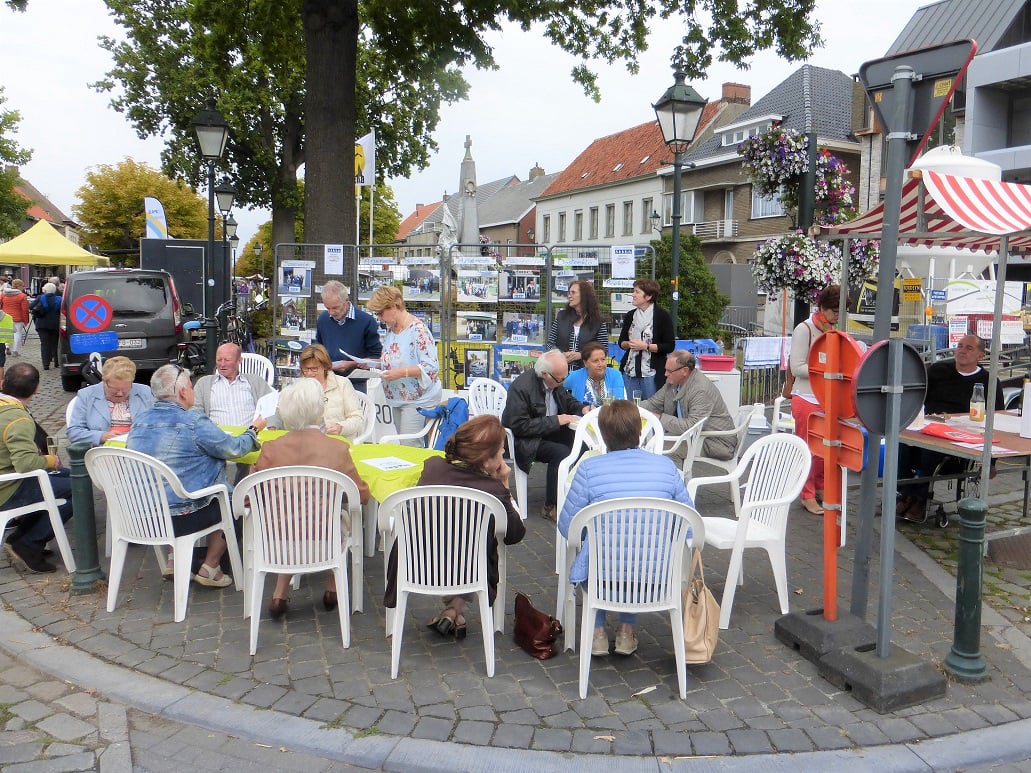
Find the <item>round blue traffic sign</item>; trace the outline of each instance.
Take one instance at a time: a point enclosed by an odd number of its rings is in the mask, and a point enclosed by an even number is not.
[[[73,326],[84,333],[92,333],[104,331],[111,323],[113,315],[112,308],[109,302],[100,295],[88,294],[80,297],[73,302],[70,307],[70,315]]]

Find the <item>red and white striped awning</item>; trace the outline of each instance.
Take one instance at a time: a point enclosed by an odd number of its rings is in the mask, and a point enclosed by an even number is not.
[[[1000,236],[1009,235],[1009,252],[1031,251],[1031,186],[949,175],[923,169],[922,178],[908,179],[903,187],[899,226],[899,243],[925,246],[940,245],[976,250],[999,251]],[[859,218],[838,226],[820,228],[822,238],[853,237],[871,239],[880,238],[883,228],[884,208],[882,204]]]

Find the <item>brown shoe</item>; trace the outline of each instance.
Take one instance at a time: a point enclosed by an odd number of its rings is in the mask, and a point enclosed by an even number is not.
[[[824,511],[816,499],[808,499],[802,498],[801,503],[802,507],[808,512],[815,515],[823,515]]]
[[[896,517],[904,517],[908,509],[913,503],[913,499],[904,495],[897,501],[896,510]]]
[[[270,602],[268,611],[271,619],[276,620],[280,619],[286,612],[288,607],[288,600],[273,597]]]
[[[552,505],[546,505],[542,510],[542,517],[546,520],[553,522],[557,522],[557,517],[556,506]]]
[[[926,511],[927,505],[926,501],[920,500],[915,500],[901,517],[905,520],[916,523],[923,523],[926,519]]]

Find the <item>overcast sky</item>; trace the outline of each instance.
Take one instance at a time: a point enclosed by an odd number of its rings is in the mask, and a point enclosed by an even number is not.
[[[418,203],[430,203],[456,190],[466,134],[470,135],[480,183],[515,174],[522,180],[537,162],[550,174],[567,166],[592,140],[655,118],[651,106],[672,83],[669,56],[683,32],[675,23],[654,31],[638,75],[630,75],[623,66],[599,67],[602,102],[594,104],[568,76],[576,61],[546,43],[540,33],[513,29],[489,36],[500,70],[487,72],[467,71],[470,92],[468,101],[444,107],[436,136],[439,147],[428,168],[405,179],[390,180],[403,217]],[[87,84],[104,77],[111,59],[96,43],[97,35],[120,35],[101,0],[30,0],[27,13],[15,13],[0,4],[0,81],[8,101],[3,107],[21,112],[19,143],[33,150],[33,159],[21,169],[24,176],[69,215],[88,168],[101,164],[116,164],[127,156],[158,168],[162,138],[139,139],[123,117],[108,107],[109,95],[92,92]],[[827,44],[808,61],[853,75],[864,61],[881,57],[912,15],[928,0],[818,0],[816,12]],[[718,63],[705,81],[690,82],[704,98],[719,99],[724,81],[750,84],[754,102],[800,66],[763,54],[745,72]],[[235,211],[243,244],[270,215],[267,211]]]

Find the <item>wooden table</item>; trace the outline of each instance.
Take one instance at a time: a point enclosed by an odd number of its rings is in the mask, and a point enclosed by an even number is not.
[[[999,423],[1010,429],[1015,429],[1019,419],[1015,411],[997,411],[995,415],[996,426],[993,427],[992,460],[1013,459],[1020,461],[1018,468],[1024,472],[1024,518],[1028,513],[1028,498],[1031,482],[1031,438],[1022,438],[1017,431],[1009,431],[999,428]],[[982,448],[961,445],[947,439],[930,435],[917,430],[904,429],[899,434],[899,441],[907,445],[979,462],[984,458]],[[969,421],[965,414],[949,415],[946,424],[952,428],[984,435],[984,427]],[[934,476],[922,476],[918,481],[935,480]]]

